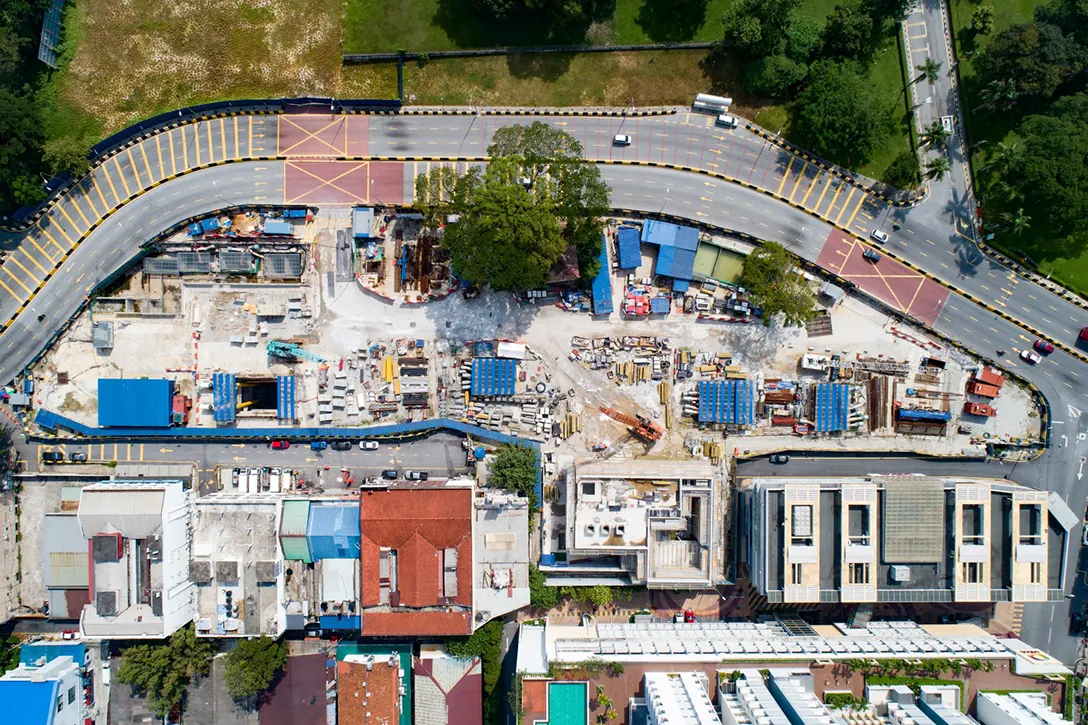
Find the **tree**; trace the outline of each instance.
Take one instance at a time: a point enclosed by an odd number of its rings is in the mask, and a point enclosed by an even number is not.
[[[599,609],[613,603],[613,592],[611,587],[600,585],[592,586],[573,586],[560,588],[561,594],[586,606]]]
[[[501,665],[503,622],[494,618],[475,631],[470,637],[452,638],[445,642],[446,650],[451,656],[466,659],[480,657],[482,666],[482,685],[484,700],[484,723],[500,722],[501,698],[493,696],[499,692],[496,688],[501,674]]]
[[[1000,176],[1007,176],[1018,170],[1024,160],[1022,148],[1017,142],[1006,143],[1002,140],[994,148],[992,161],[981,170],[993,169],[994,173]]]
[[[74,136],[62,136],[46,141],[43,147],[44,159],[54,174],[66,172],[78,179],[89,171],[90,165],[87,155],[88,147],[82,140]]]
[[[14,669],[19,666],[20,658],[21,640],[13,634],[0,641],[0,675],[10,670]]]
[[[172,634],[165,644],[147,645],[135,645],[124,650],[117,676],[119,682],[131,685],[136,693],[145,697],[149,707],[156,716],[163,717],[174,707],[181,704],[187,687],[194,678],[208,675],[212,648],[207,641],[196,637],[194,627],[190,625]]]
[[[936,156],[925,164],[925,178],[932,180],[941,180],[946,173],[950,171],[950,164],[947,158],[943,156]]]
[[[426,226],[438,227],[446,215],[456,213],[467,205],[467,197],[478,184],[480,177],[480,167],[470,168],[464,176],[459,176],[453,167],[441,166],[417,176],[414,183],[415,189],[415,207],[424,214]]]
[[[725,30],[725,43],[740,50],[751,58],[756,58],[771,54],[785,36],[793,13],[800,5],[802,0],[738,0],[730,5],[723,18],[723,23]]]
[[[935,84],[939,78],[939,74],[942,64],[929,57],[920,65],[916,66],[916,70],[919,71],[919,75],[914,79],[913,84],[925,79],[931,84]]]
[[[857,60],[870,50],[870,39],[873,28],[873,18],[864,12],[857,3],[837,4],[828,19],[821,36],[823,52],[827,57]]]
[[[785,55],[771,55],[771,56],[750,62],[745,69],[747,89],[750,93],[777,98],[786,96],[794,86],[804,79],[808,71],[806,65],[794,61]]]
[[[820,43],[821,25],[816,19],[808,15],[800,14],[794,14],[790,16],[785,32],[785,55],[796,63],[808,64]]]
[[[1013,100],[1020,101],[1027,99],[1042,101],[1049,100],[1060,86],[1082,71],[1084,52],[1056,26],[1046,23],[1027,23],[1013,26],[995,34],[975,61],[975,69],[984,88],[992,83],[1010,84],[1015,93]]]
[[[491,459],[488,469],[490,475],[489,484],[493,486],[514,492],[529,499],[531,508],[535,508],[538,503],[535,491],[540,465],[537,452],[528,446],[503,444]]]
[[[1013,235],[1020,236],[1025,231],[1030,228],[1030,221],[1031,217],[1025,214],[1023,208],[1019,208],[1014,212],[1006,212],[1002,213],[1001,217]]]
[[[1082,46],[1088,47],[1088,6],[1081,0],[1052,0],[1048,4],[1036,6],[1034,13],[1034,18],[1037,22],[1055,25],[1066,35]]]
[[[1026,118],[1017,130],[1023,149],[1021,166],[1002,177],[1007,183],[1021,191],[1024,211],[1032,218],[1046,220],[1047,228],[1057,236],[1078,235],[1082,240],[1088,233],[1088,160],[1088,94],[1081,93],[1059,99],[1046,115],[1031,115]]]
[[[1013,108],[1019,96],[1015,82],[1011,79],[1001,80],[995,79],[983,86],[980,92],[981,103],[975,110],[984,110],[990,113],[1003,112]]]
[[[993,29],[995,16],[995,8],[990,5],[981,5],[976,8],[972,14],[970,22],[970,27],[973,32],[979,35],[987,35],[991,33]]]
[[[785,326],[801,326],[813,316],[814,295],[802,276],[794,270],[795,258],[778,243],[768,241],[745,258],[741,276],[740,284],[749,290],[754,306],[760,308],[764,325],[769,326],[776,315],[782,314]]]
[[[944,126],[940,120],[935,120],[926,126],[921,135],[921,139],[926,146],[931,148],[942,146],[947,142],[951,134]]]
[[[897,155],[887,169],[884,176],[884,182],[901,189],[913,189],[921,183],[921,170],[917,155],[912,151],[906,150]]]
[[[556,162],[569,162],[583,159],[584,153],[582,146],[574,137],[551,125],[536,121],[529,125],[511,125],[496,129],[487,150],[488,155],[492,157],[521,157],[525,176],[534,182]]]
[[[863,7],[867,13],[871,15],[877,23],[881,23],[887,19],[897,22],[906,16],[914,3],[914,0],[864,0]]]
[[[554,609],[559,604],[561,597],[559,588],[546,585],[544,575],[536,564],[529,563],[529,573],[530,603],[533,608],[544,610]]]
[[[808,85],[798,98],[794,123],[796,131],[809,147],[835,161],[860,163],[866,161],[882,139],[886,130],[883,121],[885,114],[875,97],[872,85],[863,80],[856,64],[819,61],[811,65]]]
[[[263,635],[254,639],[242,639],[226,656],[224,678],[229,694],[237,700],[255,696],[270,686],[279,674],[284,671],[287,659],[287,647],[285,643]]]

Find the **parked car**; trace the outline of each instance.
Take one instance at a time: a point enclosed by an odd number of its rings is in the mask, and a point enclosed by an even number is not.
[[[1029,349],[1025,349],[1020,354],[1021,359],[1031,364],[1038,364],[1042,359],[1040,355]]]
[[[871,238],[879,243],[883,244],[887,242],[889,238],[888,234],[878,229],[874,229],[870,234]]]
[[[353,446],[350,441],[335,441],[331,444],[334,450],[342,451],[351,450]]]
[[[684,623],[695,623],[695,614],[693,610],[689,609],[684,611]]]
[[[481,292],[479,285],[471,285],[462,290],[463,299],[468,300],[474,299],[480,296]]]
[[[632,137],[627,134],[616,134],[613,139],[614,145],[621,146],[626,146],[631,145],[632,141]]]
[[[64,459],[64,454],[58,451],[46,451],[41,453],[41,459],[43,463],[53,463],[62,462]]]
[[[785,464],[789,462],[789,455],[780,453],[778,454],[774,454],[770,456],[770,462],[773,464]]]
[[[382,478],[389,480],[396,480],[399,476],[398,471],[391,469],[387,469],[382,471]]]
[[[73,452],[69,454],[69,460],[75,462],[87,462],[88,458],[87,454],[83,452]]]
[[[360,449],[365,450],[378,450],[379,446],[379,442],[372,440],[364,440],[359,443]]]
[[[722,114],[717,117],[716,124],[732,129],[738,128],[739,122],[736,117],[728,114]]]
[[[80,634],[78,630],[63,630],[62,633],[62,640],[75,640],[80,639]]]
[[[405,477],[407,480],[422,481],[426,481],[429,477],[429,473],[425,471],[409,470],[405,472]]]
[[[311,441],[310,446],[311,450],[316,451],[323,451],[328,447],[328,443],[325,441]]]
[[[1053,344],[1041,339],[1037,339],[1033,345],[1036,350],[1044,354],[1049,354],[1053,352],[1055,348]]]
[[[284,450],[290,448],[290,442],[286,440],[275,440],[270,443],[270,448],[277,450]]]
[[[875,264],[879,262],[881,258],[881,255],[873,249],[866,249],[863,254],[864,258]]]

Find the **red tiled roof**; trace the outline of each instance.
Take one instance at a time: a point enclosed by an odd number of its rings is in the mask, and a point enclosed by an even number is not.
[[[360,504],[362,608],[384,606],[380,601],[380,550],[384,547],[397,551],[397,604],[402,607],[439,607],[449,603],[470,607],[472,600],[471,489],[403,489],[363,492]],[[461,634],[470,631],[471,619],[467,612],[363,612],[363,634]],[[444,549],[455,549],[457,558],[457,595],[440,602]],[[434,617],[434,623],[399,624],[388,617],[407,617],[414,620],[417,615],[427,618]]]
[[[389,666],[385,660],[378,659],[374,662],[369,672],[364,664],[342,661],[337,664],[337,720],[340,725],[398,725],[400,716],[400,705],[398,668]]]
[[[464,611],[449,612],[441,611],[410,611],[376,612],[364,611],[362,615],[362,634],[369,636],[437,636],[467,635],[472,633],[470,612]]]

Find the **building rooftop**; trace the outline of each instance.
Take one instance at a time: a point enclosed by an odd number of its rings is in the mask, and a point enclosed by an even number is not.
[[[976,707],[979,718],[987,725],[1004,725],[1011,722],[1020,725],[1068,725],[1070,721],[1066,720],[1059,714],[1053,711],[1050,707],[1047,694],[1042,692],[1012,692],[1005,694],[993,692],[978,692]]]
[[[482,665],[479,658],[462,659],[449,656],[440,646],[423,645],[414,666],[413,684],[415,689],[413,725],[457,725],[461,723],[480,723],[483,717],[482,686]]]
[[[337,722],[341,725],[398,725],[400,721],[399,658],[390,656],[385,658],[363,655],[351,655],[337,663]]]
[[[79,672],[82,662],[78,665],[68,656],[62,656],[50,660],[42,666],[34,666],[21,662],[16,668],[0,675],[0,696],[4,703],[2,722],[22,725],[51,725],[55,722],[68,723],[77,723],[83,707],[83,696]]]
[[[165,379],[122,379],[100,378],[98,382],[98,424],[102,427],[129,427],[142,428],[170,426],[171,404],[173,381]]]
[[[471,487],[460,488],[396,489],[362,492],[360,505],[362,634],[376,636],[466,634],[472,632],[473,560]]]
[[[486,490],[473,498],[473,606],[477,613],[476,624],[481,625],[491,619],[530,605],[530,595],[528,575],[529,553],[529,508],[527,499],[501,490]]]

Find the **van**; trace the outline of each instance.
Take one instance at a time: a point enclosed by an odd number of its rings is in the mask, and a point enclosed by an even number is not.
[[[727,114],[722,114],[717,117],[716,124],[727,128],[734,129],[738,127],[739,123],[738,119],[734,116]]]

